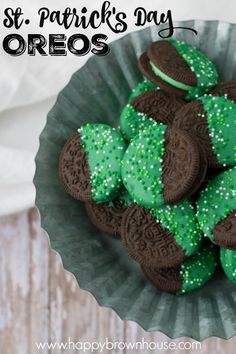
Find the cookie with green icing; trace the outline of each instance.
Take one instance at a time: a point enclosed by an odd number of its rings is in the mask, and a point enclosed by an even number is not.
[[[217,264],[217,255],[215,247],[211,244],[205,243],[204,244],[197,253],[187,259],[180,265],[176,267],[159,269],[160,268],[155,268],[144,266],[141,267],[144,273],[149,280],[159,289],[163,291],[179,295],[185,294],[202,287],[203,285],[213,277]]]
[[[101,231],[117,239],[121,239],[121,224],[123,216],[130,204],[133,202],[131,197],[125,189],[123,189],[118,197],[112,201],[104,203],[88,202],[85,205],[87,213],[91,222]]]
[[[170,128],[165,125],[152,121],[152,125],[144,128],[132,139],[124,155],[121,174],[124,185],[135,202],[140,205],[150,208],[154,208],[166,204],[175,204],[183,199],[191,196],[202,183],[206,174],[207,164],[196,142],[185,132]]]
[[[208,159],[209,167],[213,168],[226,167],[231,167],[236,165],[236,103],[223,96],[217,96],[205,95],[197,100],[186,105],[177,112],[172,125],[177,128],[182,129],[195,136],[200,146],[202,146]]]
[[[132,138],[141,130],[145,127],[149,126],[152,124],[151,120],[168,125],[171,125],[175,115],[176,111],[185,105],[185,101],[177,97],[162,90],[148,90],[147,92],[143,93],[134,99],[128,104],[126,105],[121,114],[120,119],[120,130],[125,139],[129,141]]]
[[[152,81],[145,79],[143,81],[139,82],[137,86],[133,89],[131,94],[130,95],[128,99],[128,102],[130,102],[143,93],[144,93],[150,90],[158,90],[159,88],[159,87],[155,85]]]
[[[149,47],[146,53],[142,55],[139,61],[139,66],[145,77],[152,81],[161,88],[186,99],[187,100],[193,100],[208,92],[217,84],[218,78],[218,74],[215,66],[209,58],[203,53],[191,45],[174,39],[169,39],[169,40],[153,42]]]
[[[113,128],[104,124],[86,124],[79,129],[77,134],[69,139],[62,150],[59,163],[59,174],[62,184],[67,192],[73,197],[82,201],[94,201],[98,203],[106,202],[114,199],[118,195],[122,185],[121,176],[121,163],[126,147],[125,141],[119,133]]]
[[[220,251],[220,259],[222,267],[227,277],[231,282],[236,283],[236,251],[224,248],[221,248]]]
[[[236,167],[233,168],[221,173],[214,178],[210,180],[205,189],[201,193],[199,200],[197,203],[197,217],[201,228],[206,236],[210,238],[210,240],[220,246],[232,249],[236,249]]]
[[[198,224],[193,206],[190,201],[185,201],[176,205],[170,205],[152,209],[148,209],[139,206],[135,203],[131,204],[124,216],[122,221],[121,234],[122,240],[126,248],[129,255],[135,260],[142,265],[159,268],[174,267],[180,264],[187,257],[192,255],[199,249],[202,239],[202,233]]]

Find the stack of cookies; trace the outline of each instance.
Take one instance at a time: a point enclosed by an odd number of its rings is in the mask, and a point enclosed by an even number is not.
[[[215,273],[219,252],[222,266],[228,279],[236,283],[236,82],[220,82],[216,67],[205,54],[188,44],[171,39],[152,43],[139,60],[138,65],[145,78],[132,92],[120,115],[119,128],[116,129],[105,124],[88,124],[81,126],[75,134],[67,140],[61,152],[59,164],[59,178],[66,192],[75,199],[83,201],[91,222],[100,230],[117,239],[121,239],[125,249],[131,258],[138,262],[145,276],[159,289],[176,294],[182,294],[203,286]]]

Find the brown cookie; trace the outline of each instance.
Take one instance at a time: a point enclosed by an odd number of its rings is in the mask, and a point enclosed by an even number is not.
[[[148,126],[152,125],[154,121],[159,124],[163,124],[171,126],[175,113],[182,107],[187,103],[179,98],[160,89],[156,90],[150,90],[146,92],[141,94],[124,107],[121,113],[120,118],[120,130],[124,138],[128,141],[132,139],[141,131]]]
[[[214,169],[221,167],[213,151],[212,143],[209,134],[207,121],[207,117],[202,102],[199,100],[197,100],[187,104],[176,113],[173,123],[173,127],[184,130],[193,136],[204,151],[208,162],[209,167]]]
[[[118,198],[114,202],[98,204],[94,202],[87,203],[85,204],[87,213],[91,221],[98,229],[107,234],[115,238],[120,239],[121,237],[121,224],[123,216],[127,208]]]
[[[144,266],[141,266],[141,268],[146,277],[159,289],[166,292],[175,294],[182,289],[182,280],[181,267],[179,266],[173,268],[157,269],[152,268]]]
[[[162,123],[167,125],[171,125],[174,118],[175,113],[187,103],[185,101],[177,97],[162,90],[150,90],[135,98],[130,104],[137,111],[146,114],[157,122]]]
[[[158,222],[148,210],[133,203],[127,210],[122,220],[121,233],[122,240],[130,256],[140,264],[150,267],[159,268],[174,267],[180,264],[186,258],[184,250],[177,244],[174,236]]]
[[[183,131],[172,128],[167,131],[165,136],[166,142],[163,166],[163,176],[162,180],[164,187],[164,200],[166,204],[175,204],[186,198],[188,198],[194,194],[199,188],[203,182],[207,171],[207,162],[204,153],[194,139]]]
[[[162,89],[172,94],[180,97],[183,98],[186,96],[186,91],[175,87],[170,85],[163,80],[159,77],[155,75],[152,69],[150,64],[150,60],[146,52],[144,53],[143,53],[139,59],[138,64],[140,70],[144,76],[155,84]]]
[[[233,101],[236,102],[236,81],[227,81],[223,82],[220,82],[210,93],[214,96],[224,96]]]
[[[172,79],[178,82],[194,87],[197,83],[197,78],[195,73],[191,69],[188,65],[184,58],[180,55],[177,49],[170,42],[166,41],[158,41],[152,43],[149,47],[147,53],[149,59],[159,70]]]
[[[144,273],[147,277],[155,286],[161,290],[179,295],[181,294],[185,294],[201,287],[207,282],[211,279],[214,274],[217,264],[217,256],[216,247],[211,243],[205,241],[197,252],[190,257],[186,258],[181,264],[176,267],[161,269],[150,267],[145,266],[141,266]]]
[[[233,250],[236,250],[236,209],[235,209],[222,221],[221,221],[216,225],[212,231],[212,232],[214,236],[215,243],[221,247]]]
[[[87,158],[84,149],[81,145],[80,137],[79,132],[67,140],[63,148],[60,156],[59,165],[59,177],[62,184],[67,193],[76,199],[87,202],[92,200],[89,169]]]
[[[174,128],[168,128],[163,125],[154,125],[142,129],[132,140],[124,156],[122,168],[122,177],[124,185],[137,203],[148,208],[158,207],[164,204],[176,204],[186,198],[188,198],[196,192],[204,180],[207,168],[207,162],[201,149],[197,143],[187,132]]]

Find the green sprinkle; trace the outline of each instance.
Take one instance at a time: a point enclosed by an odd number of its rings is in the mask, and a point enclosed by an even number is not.
[[[127,141],[129,141],[136,136],[139,131],[143,129],[153,125],[153,120],[146,115],[137,111],[129,104],[127,105],[126,105],[121,114],[120,119],[120,130],[122,134]]]
[[[203,235],[198,223],[193,206],[190,201],[186,200],[176,205],[168,205],[160,207],[155,209],[151,209],[151,212],[157,220],[161,222],[163,226],[173,234],[177,243],[178,243],[185,252],[188,257],[197,251],[201,243]]]
[[[119,192],[122,185],[121,178],[121,163],[126,147],[124,140],[120,134],[113,128],[104,124],[86,124],[79,129],[81,140],[81,144],[84,148],[87,155],[90,173],[90,180],[93,200],[99,203],[109,201],[115,198]]]
[[[148,80],[143,80],[145,81],[140,82],[132,92],[130,96],[129,97],[128,102],[130,103],[133,99],[137,97],[141,94],[150,90],[157,90],[160,88],[155,85],[155,84]]]
[[[197,253],[186,260],[181,264],[182,284],[182,289],[176,294],[179,295],[184,294],[194,290],[203,286],[213,275],[215,271],[217,264],[217,255],[215,246],[212,244],[206,243]]]
[[[193,100],[201,96],[205,93],[209,92],[211,88],[212,88],[217,84],[218,78],[218,74],[215,66],[206,55],[192,46],[183,42],[171,39],[167,41],[169,41],[177,50],[182,57],[183,57],[190,68],[195,74],[197,78],[197,85],[188,92],[186,99],[189,100]]]
[[[205,95],[199,99],[203,104],[205,112],[207,113],[207,118],[209,134],[212,142],[213,150],[220,164],[225,167],[231,167],[236,165],[236,141],[235,137],[236,125],[236,105],[233,101],[229,100],[225,97],[213,96],[209,95]]]
[[[162,163],[165,150],[165,134],[167,126],[160,124],[159,125],[154,121],[149,120],[153,123],[150,127],[145,128],[136,135],[132,140],[126,151],[122,164],[122,177],[124,185],[135,202],[148,208],[154,208],[163,204],[164,204],[163,194],[162,171]]]
[[[217,223],[223,220],[235,209],[236,205],[236,167],[220,174],[209,182],[206,188],[202,192],[199,200],[197,204],[197,216],[200,226],[204,233],[204,235],[210,238],[210,240],[214,242],[214,236],[212,232]]]

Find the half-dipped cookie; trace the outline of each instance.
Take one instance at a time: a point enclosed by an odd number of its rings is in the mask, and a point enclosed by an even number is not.
[[[76,199],[83,201],[94,201],[98,203],[102,203],[108,201],[113,200],[118,194],[122,185],[121,176],[121,163],[126,147],[124,140],[120,134],[115,129],[104,124],[86,124],[80,128],[78,133],[71,137],[66,143],[61,152],[59,164],[59,176],[62,184],[67,193]]]
[[[151,125],[150,120],[154,120],[158,123],[162,123],[167,125],[171,125],[174,118],[175,113],[182,107],[187,103],[179,98],[162,90],[150,90],[142,94],[137,97],[128,104],[126,105],[121,114],[120,119],[120,131],[127,141],[128,140],[132,139],[137,133],[145,127]]]
[[[159,268],[168,268],[178,266],[186,257],[195,253],[198,249],[201,243],[202,237],[202,233],[197,222],[192,204],[188,200],[173,206],[165,206],[149,210],[134,203],[127,209],[122,221],[121,234],[123,243],[125,246],[129,255],[140,264],[150,267]]]
[[[206,55],[192,46],[186,43],[176,40],[170,39],[168,40],[154,42],[149,46],[148,51],[141,56],[139,62],[139,67],[142,72],[149,80],[153,82],[161,88],[167,91],[184,98],[187,100],[193,100],[208,92],[217,84],[218,78],[216,67]]]
[[[186,105],[177,112],[172,125],[177,128],[182,129],[193,135],[197,139],[200,146],[204,149],[210,168],[229,167],[236,165],[236,103],[222,96],[217,96],[205,95],[197,100]]]
[[[236,250],[236,166],[235,168],[223,172],[211,180],[203,191],[197,204],[197,217],[201,228],[206,236],[208,236],[212,242],[222,247]]]
[[[160,290],[178,295],[184,294],[190,292],[203,286],[206,282],[210,280],[214,274],[217,264],[217,260],[215,247],[211,244],[207,244],[205,243],[198,252],[184,261],[178,266],[173,268],[163,269],[152,268],[145,266],[141,266],[142,269],[147,278]]]
[[[92,223],[101,231],[120,240],[121,236],[121,224],[123,216],[129,206],[133,202],[127,191],[123,190],[120,194],[115,200],[108,202],[99,204],[95,202],[88,202],[85,204],[87,213]]]
[[[164,125],[152,121],[152,124],[148,127],[143,128],[131,141],[124,155],[122,163],[122,178],[124,185],[135,202],[140,205],[150,208],[155,208],[164,204],[175,204],[186,198],[191,196],[199,187],[203,181],[206,173],[207,166],[204,155],[202,155],[198,145],[186,132],[170,128]]]
[[[222,248],[220,250],[220,258],[221,264],[225,274],[227,277],[231,282],[236,284],[236,251],[228,249]]]
[[[220,82],[214,89],[210,91],[210,95],[211,94],[215,96],[223,96],[232,101],[236,102],[236,81],[223,81],[225,82]]]

